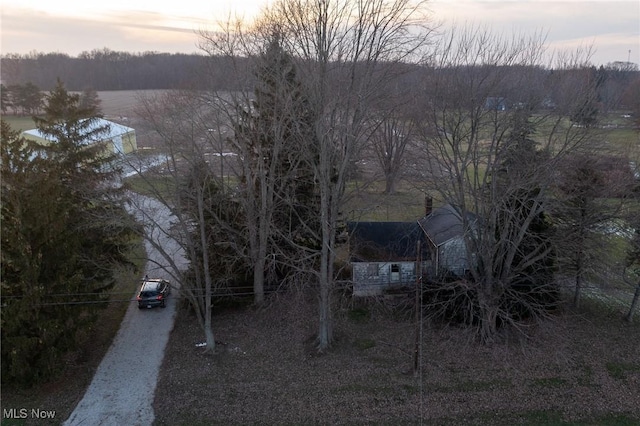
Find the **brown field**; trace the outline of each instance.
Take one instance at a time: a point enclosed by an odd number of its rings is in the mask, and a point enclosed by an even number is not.
[[[477,425],[633,425],[640,424],[640,323],[624,324],[618,311],[591,311],[587,306],[579,312],[565,310],[544,324],[530,324],[526,331],[528,339],[504,332],[499,342],[486,346],[474,342],[468,332],[456,327],[425,324],[422,336],[421,369],[417,375],[411,374],[415,331],[413,321],[407,316],[394,315],[382,306],[355,306],[345,298],[336,313],[336,344],[328,353],[319,355],[313,347],[313,335],[316,328],[316,303],[313,297],[292,295],[272,301],[266,308],[218,312],[213,321],[218,348],[216,355],[207,355],[196,345],[204,340],[194,315],[180,311],[169,342],[157,387],[154,407],[157,425],[219,424],[224,425],[380,424]]]
[[[98,94],[101,101],[101,107],[106,119],[117,121],[121,121],[124,119],[130,120],[135,118],[135,114],[134,111],[140,97],[143,96],[152,96],[161,94],[167,92],[164,90],[144,90],[140,91],[128,90],[123,91],[99,91]]]
[[[135,120],[135,113],[134,111],[140,96],[152,96],[166,92],[162,90],[145,90],[143,91],[99,91],[98,95],[101,101],[101,108],[106,119],[124,124],[128,121]],[[10,114],[3,114],[2,118],[10,123],[13,129],[22,131],[31,129],[35,127],[30,116],[23,116]]]

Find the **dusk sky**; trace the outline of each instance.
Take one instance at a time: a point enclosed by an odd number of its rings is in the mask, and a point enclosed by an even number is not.
[[[1,53],[60,52],[75,56],[84,51],[106,48],[118,51],[141,52],[148,51],[193,53],[198,51],[196,30],[201,29],[213,29],[215,23],[232,12],[243,14],[247,19],[255,15],[266,0],[182,0],[167,2],[152,0],[120,0],[80,2],[76,0],[2,0],[0,49]],[[598,65],[616,61],[640,62],[640,4],[639,0],[611,1],[570,0],[566,1],[532,0],[434,0],[430,4],[434,19],[449,25],[453,22],[481,24],[501,33],[530,33],[540,31],[548,33],[547,41],[550,50],[569,50],[592,45],[595,50],[591,63]]]

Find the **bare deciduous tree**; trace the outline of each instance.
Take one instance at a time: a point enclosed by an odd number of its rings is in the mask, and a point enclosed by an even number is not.
[[[405,166],[405,154],[412,138],[412,122],[406,117],[397,117],[393,116],[382,120],[379,127],[372,136],[373,147],[377,158],[385,179],[385,193],[390,194],[395,193],[397,183]]]
[[[557,192],[553,213],[557,228],[556,245],[558,249],[558,264],[564,274],[573,273],[574,285],[573,307],[579,307],[582,289],[588,276],[598,276],[597,271],[605,269],[603,251],[607,250],[610,237],[606,231],[607,225],[611,225],[613,221],[621,217],[626,195],[630,192],[631,173],[628,169],[627,162],[598,153],[575,155],[562,162],[557,175]]]
[[[312,178],[302,167],[304,156],[304,140],[310,137],[312,130],[309,107],[306,96],[298,79],[293,59],[282,47],[281,35],[277,28],[258,25],[252,28],[244,28],[239,24],[225,26],[221,32],[201,32],[201,47],[211,55],[221,54],[249,57],[253,66],[253,79],[247,82],[246,89],[231,94],[210,92],[208,96],[213,100],[209,108],[218,109],[232,125],[233,133],[227,140],[229,146],[241,159],[235,172],[240,183],[237,193],[244,210],[245,226],[248,242],[248,258],[253,270],[253,280],[254,300],[257,305],[264,302],[266,276],[283,264],[293,263],[284,253],[288,251],[281,245],[292,246],[306,208],[301,191],[313,185]]]
[[[349,168],[373,130],[374,107],[380,103],[383,89],[398,76],[394,64],[419,60],[430,32],[425,28],[426,2],[406,0],[375,0],[371,1],[335,0],[318,1],[302,0],[281,0],[273,3],[263,16],[263,24],[282,32],[284,48],[298,59],[314,118],[314,137],[306,141],[307,163],[313,171],[320,200],[320,240],[319,267],[316,271],[319,284],[319,323],[317,346],[319,350],[327,350],[333,339],[332,304],[336,235]]]
[[[483,341],[494,339],[499,324],[517,324],[518,314],[510,311],[514,306],[533,315],[543,315],[547,297],[531,297],[526,294],[534,287],[539,294],[547,294],[545,278],[549,276],[553,249],[549,242],[545,216],[549,208],[550,190],[555,178],[554,170],[559,160],[585,142],[588,134],[585,129],[568,125],[566,117],[543,107],[543,96],[529,84],[531,75],[536,76],[544,58],[544,36],[506,38],[479,28],[468,27],[442,38],[427,74],[423,92],[425,119],[421,122],[424,158],[420,166],[428,171],[427,188],[440,194],[440,199],[454,206],[462,217],[469,272],[464,289]]]
[[[213,332],[211,302],[215,290],[225,286],[229,271],[237,264],[237,252],[243,250],[241,240],[229,237],[235,235],[227,214],[228,200],[211,193],[214,189],[222,186],[221,179],[206,162],[216,152],[209,148],[219,146],[216,142],[224,132],[224,120],[213,120],[210,112],[201,108],[201,100],[196,93],[174,91],[161,96],[141,98],[137,113],[145,122],[152,133],[162,142],[163,154],[156,173],[149,171],[140,174],[145,192],[149,192],[163,206],[171,212],[173,224],[161,223],[151,214],[145,214],[147,239],[165,261],[164,267],[180,284],[180,294],[188,299],[194,310],[205,335],[207,351],[215,351],[215,341]],[[190,264],[190,268],[186,269],[176,259],[170,245],[163,244],[169,238],[178,242]],[[212,277],[213,266],[209,264],[214,249],[216,253],[218,273]],[[220,234],[225,235],[224,241],[218,238]],[[143,205],[139,210],[144,214],[145,210]],[[227,245],[233,246],[233,250],[227,249]]]

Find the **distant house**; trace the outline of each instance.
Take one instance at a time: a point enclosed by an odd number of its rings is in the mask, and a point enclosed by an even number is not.
[[[506,111],[507,109],[507,102],[505,98],[503,97],[488,97],[485,101],[485,107],[487,110]]]
[[[380,295],[387,291],[406,286],[414,286],[416,279],[416,265],[419,257],[422,275],[433,279],[444,276],[463,276],[468,272],[470,263],[467,254],[462,216],[452,205],[446,205],[432,211],[429,209],[426,216],[415,222],[351,222],[347,224],[350,248],[350,261],[352,269],[353,292],[354,296],[367,296]],[[472,225],[477,218],[469,213],[467,218]],[[417,241],[420,241],[420,253],[417,252]]]
[[[102,132],[96,137],[88,137],[82,142],[87,145],[103,144],[106,152],[110,154],[127,154],[137,150],[137,145],[135,129],[125,126],[100,118],[99,117],[87,131],[89,133],[102,127],[106,128],[106,132]],[[43,145],[47,145],[57,142],[55,139],[43,134],[37,129],[33,129],[22,132],[24,137]]]

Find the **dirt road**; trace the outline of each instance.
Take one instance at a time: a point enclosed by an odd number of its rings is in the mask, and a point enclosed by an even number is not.
[[[159,370],[162,364],[165,348],[174,323],[176,307],[174,298],[169,297],[166,309],[159,308],[139,310],[136,303],[132,302],[127,310],[119,331],[110,348],[99,366],[93,379],[85,394],[65,424],[70,425],[148,425],[154,422],[153,402]],[[149,241],[145,243],[148,259],[146,271],[149,277],[167,279],[172,283],[176,282],[167,269],[172,259],[180,270],[187,264],[177,243],[165,231],[170,229],[171,216],[168,210],[155,200],[137,195],[132,199],[131,210],[145,225],[146,233],[156,244]],[[178,293],[174,288],[173,295]]]

